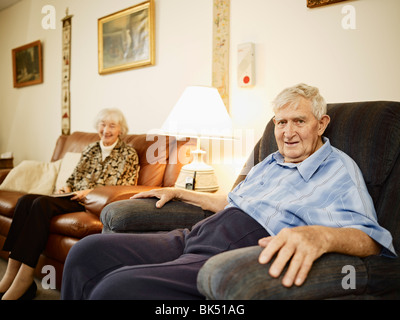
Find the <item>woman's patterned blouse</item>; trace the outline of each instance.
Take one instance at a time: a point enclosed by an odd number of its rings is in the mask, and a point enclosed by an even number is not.
[[[112,185],[136,185],[137,183],[139,168],[139,160],[136,150],[122,141],[119,141],[112,151],[110,155],[106,157],[103,162],[100,144],[100,140],[96,142],[88,145],[83,151],[80,159],[72,174],[68,179],[66,183],[73,191],[92,189],[99,186]]]

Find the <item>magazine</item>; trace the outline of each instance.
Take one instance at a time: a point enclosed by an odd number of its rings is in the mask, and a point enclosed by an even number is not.
[[[52,197],[71,197],[76,195],[76,192],[69,192],[67,193],[63,193],[51,194]]]

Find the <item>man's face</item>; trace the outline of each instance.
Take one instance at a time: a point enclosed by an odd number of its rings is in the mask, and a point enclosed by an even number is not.
[[[283,155],[285,162],[296,163],[301,162],[318,150],[323,144],[321,137],[327,126],[330,120],[329,116],[325,115],[319,120],[313,115],[311,108],[311,103],[307,100],[301,97],[298,105],[296,108],[287,105],[277,111],[274,118],[275,128],[275,135],[279,151]]]

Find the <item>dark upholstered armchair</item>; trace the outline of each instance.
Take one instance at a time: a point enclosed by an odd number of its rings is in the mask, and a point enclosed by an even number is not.
[[[325,254],[315,262],[305,283],[300,287],[285,288],[281,284],[281,278],[275,279],[269,276],[268,271],[269,265],[260,265],[257,260],[261,249],[256,246],[226,252],[210,258],[200,271],[198,277],[198,289],[209,299],[376,299],[400,299],[400,258],[395,259],[378,256],[360,258],[334,253]],[[345,152],[355,160],[362,172],[376,209],[379,223],[391,232],[395,249],[400,253],[400,102],[380,102],[339,103],[327,105],[331,121],[325,133],[332,145]],[[271,153],[277,150],[274,134],[274,127],[272,121],[267,126],[262,137],[254,149],[249,162],[258,163]],[[237,183],[244,179],[244,174],[238,177]]]

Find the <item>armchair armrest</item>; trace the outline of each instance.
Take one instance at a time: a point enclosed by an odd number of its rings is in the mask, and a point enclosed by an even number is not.
[[[271,263],[264,265],[258,264],[258,257],[262,248],[255,246],[230,251],[219,254],[209,259],[198,274],[197,284],[199,291],[209,299],[221,300],[230,299],[248,300],[253,299],[319,299],[342,298],[352,298],[362,295],[366,297],[378,296],[382,297],[386,294],[391,294],[391,299],[399,290],[400,285],[399,266],[399,259],[394,259],[377,256],[368,257],[363,259],[336,253],[327,253],[315,261],[305,283],[301,287],[294,286],[290,288],[284,287],[281,283],[286,267],[280,277],[276,279],[267,274]],[[355,287],[349,288],[350,279]],[[375,268],[371,268],[373,262]],[[372,284],[370,278],[374,279]]]
[[[0,169],[0,184],[4,181],[6,177],[11,170],[12,169]]]
[[[102,209],[108,204],[116,201],[129,199],[132,195],[145,191],[147,191],[161,187],[147,186],[105,186],[103,187],[99,187],[95,189],[87,195],[85,202],[85,207],[87,211],[96,215],[96,216],[100,216]]]

